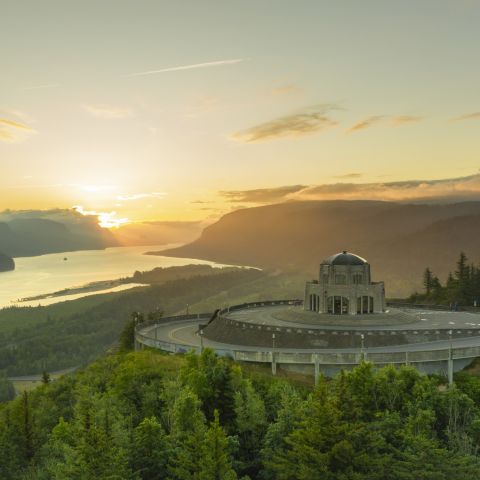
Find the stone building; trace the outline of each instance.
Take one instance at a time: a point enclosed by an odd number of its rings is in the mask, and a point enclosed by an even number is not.
[[[385,291],[383,282],[371,282],[370,264],[364,259],[347,251],[343,251],[324,260],[320,265],[318,280],[314,280],[306,283],[304,306],[305,310],[324,314],[353,315],[381,313],[385,310]]]

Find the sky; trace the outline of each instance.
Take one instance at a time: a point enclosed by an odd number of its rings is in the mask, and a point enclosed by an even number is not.
[[[440,196],[463,198],[480,195],[480,61],[480,0],[329,1],[315,0],[212,1],[112,0],[0,0],[0,210],[67,208],[75,206],[84,213],[106,212],[113,225],[123,221],[212,219],[235,208],[285,200],[335,198],[413,199]]]

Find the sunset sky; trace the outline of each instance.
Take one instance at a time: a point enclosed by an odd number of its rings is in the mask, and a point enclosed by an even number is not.
[[[370,198],[399,199],[437,196],[480,197],[480,0],[367,1],[272,1],[50,0],[0,0],[0,210],[81,206],[85,212],[117,212],[112,218],[131,220],[194,220],[214,217],[238,207],[298,198]]]

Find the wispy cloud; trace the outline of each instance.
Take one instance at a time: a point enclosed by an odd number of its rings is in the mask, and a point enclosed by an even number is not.
[[[122,195],[116,196],[117,200],[124,201],[131,201],[148,198],[162,198],[168,195],[164,192],[150,192],[148,193],[141,193]]]
[[[348,173],[339,175],[333,176],[333,178],[340,179],[352,179],[359,178],[363,176],[361,173],[357,173],[353,172],[352,173]]]
[[[246,190],[238,190],[220,191],[219,194],[224,197],[227,201],[232,202],[263,203],[271,203],[281,201],[283,200],[292,194],[304,190],[308,186],[300,185],[294,185],[290,186],[285,186],[269,188]]]
[[[216,67],[220,66],[237,64],[249,60],[241,58],[242,59],[232,59],[213,61],[195,64],[191,64],[152,70],[145,71],[128,74],[125,76],[129,77],[133,77],[151,75],[170,72],[189,70],[195,69]]]
[[[328,113],[333,110],[337,110],[338,106],[331,105],[320,105],[308,108],[303,111],[282,117],[263,123],[254,126],[245,130],[233,134],[232,139],[242,142],[248,143],[265,141],[288,137],[297,137],[315,133],[325,130],[338,125],[338,122],[329,117]]]
[[[469,120],[479,120],[480,118],[480,112],[475,112],[466,114],[456,117],[452,118],[451,121],[454,122]]]
[[[355,124],[347,130],[347,133],[351,133],[369,128],[383,120],[386,117],[379,115],[381,116],[372,116],[368,117],[361,121]]]
[[[391,182],[359,183],[338,183],[307,186],[297,185],[251,190],[222,191],[218,193],[231,202],[235,203],[239,202],[263,204],[276,203],[288,201],[323,200],[381,200],[388,201],[423,200],[480,200],[480,173],[468,176],[433,180],[411,180]]]
[[[133,115],[133,111],[129,108],[112,106],[103,104],[95,104],[93,105],[83,105],[84,110],[90,114],[96,117],[107,119],[119,119],[131,117]]]
[[[401,126],[407,124],[416,123],[421,121],[425,118],[421,116],[401,115],[399,116],[395,116],[390,119],[390,123],[394,126]]]
[[[4,118],[0,118],[0,141],[11,143],[17,142],[23,140],[30,135],[37,133],[34,129],[27,125],[18,121]]]
[[[395,116],[385,115],[374,115],[366,118],[358,122],[351,127],[346,130],[347,133],[352,133],[366,129],[370,128],[379,124],[393,126],[402,126],[408,124],[416,123],[421,121],[425,118],[420,116],[406,115],[399,115]]]

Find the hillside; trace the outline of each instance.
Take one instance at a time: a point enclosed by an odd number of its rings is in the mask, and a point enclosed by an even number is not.
[[[53,210],[51,211],[24,211],[12,212],[8,211],[0,213],[0,251],[9,256],[14,257],[30,256],[67,251],[99,249],[117,245],[117,241],[113,235],[108,229],[102,228],[98,225],[96,217],[92,216],[83,216],[72,210]]]
[[[294,202],[244,209],[227,214],[214,224],[205,229],[199,239],[182,247],[162,251],[162,255],[209,259],[227,263],[300,270],[310,277],[315,276],[320,261],[333,253],[346,249],[367,258],[372,265],[374,280],[385,280],[388,296],[407,295],[420,286],[422,272],[428,265],[443,279],[462,249],[475,264],[480,260],[480,244],[476,241],[480,233],[480,202],[468,202],[453,204],[406,204],[387,202],[361,201],[314,201],[310,202]]]
[[[328,381],[322,378],[316,390],[279,378],[275,378],[252,366],[236,364],[206,349],[202,355],[165,355],[150,350],[110,355],[100,359],[87,368],[40,387],[0,406],[0,479],[5,480],[45,479],[178,480],[192,479],[209,480],[348,480],[476,480],[480,466],[478,428],[480,420],[480,380],[471,374],[456,374],[456,387],[445,389],[441,379],[422,376],[412,367],[374,369],[372,364],[365,363]]]
[[[0,254],[0,272],[10,271],[15,269],[15,265],[14,260],[10,257],[1,253]]]

